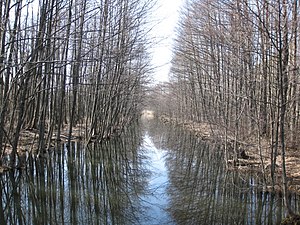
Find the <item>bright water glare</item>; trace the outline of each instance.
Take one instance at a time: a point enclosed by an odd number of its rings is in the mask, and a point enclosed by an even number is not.
[[[169,200],[167,193],[167,188],[169,183],[168,172],[165,163],[165,156],[167,152],[162,149],[156,148],[153,142],[147,133],[144,138],[144,142],[142,148],[146,149],[145,150],[147,163],[147,170],[151,171],[151,175],[148,181],[148,186],[150,194],[143,198],[146,209],[147,209],[145,217],[149,219],[145,221],[145,224],[153,225],[156,224],[175,224],[170,216],[166,210]]]

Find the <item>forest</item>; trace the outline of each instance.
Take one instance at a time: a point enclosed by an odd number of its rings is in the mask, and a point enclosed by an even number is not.
[[[241,145],[246,146],[246,152],[250,149],[255,154],[262,165],[260,169],[265,181],[266,188],[270,184],[273,190],[279,182],[284,196],[288,195],[289,179],[299,182],[299,169],[296,164],[292,165],[298,169],[292,178],[287,177],[290,173],[286,168],[286,156],[293,154],[294,159],[299,158],[300,105],[299,92],[300,59],[299,48],[300,41],[299,32],[299,0],[257,0],[253,1],[241,0],[232,1],[222,0],[191,0],[186,3],[182,11],[173,51],[172,67],[170,73],[170,82],[157,85],[154,110],[160,115],[182,124],[205,124],[209,130],[224,141],[225,161],[233,160],[237,166]]]
[[[22,154],[26,153],[38,157],[62,141],[70,144],[72,140],[79,140],[86,144],[100,142],[121,134],[132,124],[139,120],[143,109],[153,110],[156,116],[165,121],[188,126],[221,141],[224,152],[224,162],[229,170],[230,164],[239,168],[241,158],[248,160],[254,157],[261,165],[257,168],[263,177],[265,189],[274,191],[278,187],[282,193],[288,214],[296,219],[296,213],[292,210],[288,201],[291,182],[296,192],[300,192],[300,169],[298,160],[300,152],[300,100],[299,96],[300,86],[300,9],[299,0],[186,0],[181,10],[174,43],[169,82],[149,85],[152,70],[150,50],[154,43],[149,34],[152,28],[150,13],[156,2],[151,0],[0,0],[0,165],[5,169],[18,169],[22,167]]]
[[[65,139],[70,140],[77,137],[82,138],[87,142],[106,139],[115,134],[121,133],[123,129],[140,115],[142,99],[150,70],[150,62],[147,51],[150,42],[147,38],[147,18],[148,12],[152,5],[151,1],[125,0],[105,0],[101,1],[73,0],[2,0],[0,6],[0,141],[0,151],[1,159],[10,154],[11,165],[16,166],[20,150],[39,155],[41,150],[52,148],[52,142]]]

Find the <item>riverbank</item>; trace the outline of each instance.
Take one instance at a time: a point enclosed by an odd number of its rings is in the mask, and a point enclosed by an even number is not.
[[[265,173],[265,178],[267,185],[264,191],[272,192],[273,190],[271,183],[271,162],[270,160],[271,150],[269,141],[265,139],[261,139],[260,144],[252,142],[256,138],[249,138],[248,141],[238,141],[237,145],[239,149],[239,155],[237,160],[233,160],[233,153],[234,155],[233,146],[234,138],[229,136],[225,137],[223,132],[219,127],[205,123],[198,123],[191,121],[181,120],[177,118],[172,118],[165,116],[160,116],[158,119],[164,123],[173,124],[191,132],[203,140],[218,142],[225,147],[226,140],[228,155],[226,165],[229,170],[239,170],[245,172],[256,172],[259,176]],[[290,192],[300,194],[300,155],[297,149],[286,148],[286,168],[288,180],[288,187]],[[276,160],[276,179],[275,192],[282,193],[281,183],[282,163],[281,157],[279,154]]]
[[[72,142],[84,141],[87,143],[98,141],[107,140],[113,137],[120,135],[120,130],[116,129],[112,132],[102,137],[96,136],[92,136],[87,140],[85,140],[87,130],[85,124],[79,124],[72,128],[72,135],[69,139],[69,126],[66,126],[62,129],[59,137],[57,137],[57,131],[50,134],[47,132],[44,133],[45,143],[45,148],[39,150],[39,131],[36,129],[24,129],[20,132],[18,144],[17,149],[16,161],[14,164],[12,161],[12,144],[8,143],[5,145],[3,145],[3,150],[2,154],[0,158],[0,174],[13,169],[24,169],[27,165],[28,157],[38,158],[43,157],[47,157],[47,154],[55,149],[57,145],[66,144],[69,140]]]

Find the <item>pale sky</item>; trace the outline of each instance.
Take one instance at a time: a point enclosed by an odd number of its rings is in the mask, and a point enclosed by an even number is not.
[[[150,52],[152,53],[152,63],[155,68],[156,66],[153,77],[155,83],[166,81],[168,81],[168,77],[170,68],[170,62],[172,58],[172,42],[175,37],[175,28],[177,25],[179,14],[180,9],[183,5],[186,0],[156,0],[157,2],[154,8],[151,18],[153,25],[152,35],[154,39],[154,44]],[[38,7],[37,6],[38,1],[35,0],[34,6]]]
[[[172,42],[175,37],[175,29],[178,20],[180,8],[183,4],[185,0],[157,0],[157,8],[153,15],[155,19],[158,23],[153,29],[153,35],[155,40],[159,42],[155,44],[153,49],[152,62],[156,68],[154,74],[154,78],[153,76],[155,82],[159,82],[168,81],[168,76],[170,67],[170,63],[172,56]]]

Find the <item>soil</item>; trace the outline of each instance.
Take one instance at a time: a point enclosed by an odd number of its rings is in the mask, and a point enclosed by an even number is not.
[[[18,162],[16,166],[11,166],[11,162],[9,161],[12,150],[12,147],[9,143],[4,146],[4,150],[1,157],[0,174],[5,172],[11,169],[22,169],[26,167],[26,161],[29,155],[36,157],[44,157],[48,151],[52,151],[57,141],[60,143],[66,143],[68,140],[68,133],[69,131],[67,127],[61,131],[60,139],[58,140],[55,134],[51,137],[50,145],[42,152],[37,156],[39,134],[38,130],[32,129],[25,129],[21,131],[19,139],[17,152],[18,158]],[[78,125],[72,129],[72,134],[71,141],[76,141],[81,140],[84,136],[84,132],[85,130],[83,125]],[[45,133],[45,137],[47,137],[48,133]]]
[[[260,146],[254,143],[253,139],[248,138],[248,141],[241,141],[238,143],[241,153],[237,161],[232,158],[227,160],[227,164],[228,168],[238,170],[261,173],[264,171],[266,175],[270,174],[271,164],[270,158],[271,152],[270,143],[262,138]],[[192,132],[200,139],[214,141],[220,141],[220,143],[224,144],[225,138],[222,131],[217,126],[204,123],[196,123],[192,121],[184,121],[164,116],[158,118],[164,123],[169,123],[174,124]],[[288,187],[290,192],[300,194],[300,151],[292,148],[286,148],[286,168],[288,180]],[[275,192],[281,192],[282,190],[281,186],[282,160],[279,153],[276,159],[276,177],[277,183],[275,186]],[[272,192],[271,183],[271,178],[267,176],[266,178],[269,185],[266,190]],[[234,140],[233,138],[227,137],[227,145],[230,146]],[[261,151],[261,158],[259,153]]]
[[[282,220],[281,225],[300,225],[300,217],[299,215],[295,215],[293,216],[289,216]]]

